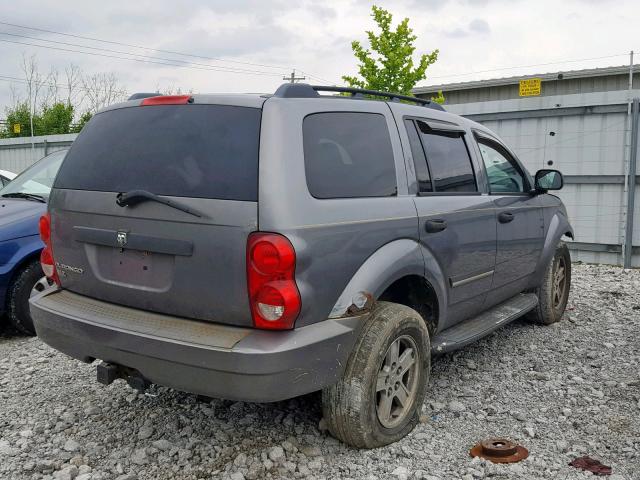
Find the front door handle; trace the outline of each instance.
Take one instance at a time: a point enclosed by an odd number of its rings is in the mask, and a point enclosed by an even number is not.
[[[508,223],[514,220],[514,214],[510,212],[503,212],[498,215],[498,219],[500,223]]]
[[[444,230],[447,228],[447,224],[445,220],[437,219],[435,220],[427,220],[425,224],[425,229],[427,233],[436,233]]]

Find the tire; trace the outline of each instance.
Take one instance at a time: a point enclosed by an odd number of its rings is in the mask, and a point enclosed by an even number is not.
[[[349,359],[343,376],[336,384],[324,389],[322,393],[322,405],[323,415],[329,431],[334,437],[351,446],[359,448],[372,448],[384,446],[399,440],[411,432],[418,420],[430,373],[430,338],[424,321],[416,311],[403,305],[385,302],[377,302],[363,327]],[[398,358],[398,366],[404,357],[407,366],[414,359],[406,373],[399,374],[398,368],[390,371],[391,358]],[[396,396],[403,392],[408,393],[404,408]],[[381,381],[382,390],[377,389],[379,377],[387,382]],[[397,351],[391,345],[399,345]],[[400,383],[407,388],[398,387]]]
[[[46,282],[42,282],[44,274],[38,260],[33,260],[16,273],[8,289],[7,306],[7,315],[13,327],[23,334],[34,336],[36,334],[30,313],[29,304],[29,299],[37,284],[44,290]]]
[[[553,258],[549,265],[545,271],[542,284],[534,290],[539,300],[538,306],[527,315],[528,319],[537,323],[544,325],[550,325],[559,321],[562,317],[566,308],[570,290],[571,282],[571,261],[569,249],[566,244],[562,242],[557,247]],[[561,275],[559,272],[561,268],[564,272],[564,275],[560,293],[558,290],[557,279]]]

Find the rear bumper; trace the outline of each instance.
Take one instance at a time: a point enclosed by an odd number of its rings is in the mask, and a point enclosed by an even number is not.
[[[63,353],[85,362],[97,359],[135,369],[149,382],[203,395],[241,401],[266,402],[282,400],[318,390],[337,381],[342,374],[355,340],[363,316],[327,321],[285,332],[274,332],[226,326],[156,314],[101,302],[63,290],[46,292],[31,299],[31,313],[37,333],[41,340]]]

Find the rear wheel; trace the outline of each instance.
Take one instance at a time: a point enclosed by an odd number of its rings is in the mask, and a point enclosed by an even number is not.
[[[43,291],[51,285],[49,281],[44,275],[39,261],[34,260],[29,263],[16,274],[8,290],[7,309],[8,317],[13,326],[22,333],[29,335],[34,335],[36,334],[30,313],[29,304],[29,298]]]
[[[401,439],[411,431],[417,423],[429,377],[430,367],[430,342],[426,325],[421,317],[415,310],[402,305],[378,301],[365,324],[342,377],[336,384],[323,390],[322,399],[324,418],[332,435],[349,445],[361,448],[373,448],[383,446]]]
[[[546,270],[544,276],[541,286],[534,290],[538,297],[539,301],[538,305],[528,316],[531,320],[544,325],[549,325],[555,323],[560,320],[565,311],[568,300],[571,282],[571,261],[569,249],[565,243],[560,243],[556,249],[555,255]]]

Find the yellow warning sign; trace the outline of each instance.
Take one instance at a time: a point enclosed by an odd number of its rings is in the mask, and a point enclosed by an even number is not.
[[[539,96],[541,93],[541,78],[532,78],[530,79],[520,80],[519,85],[519,96]]]
[[[13,133],[19,134],[21,131],[21,125],[18,123],[14,124],[13,125]]]

